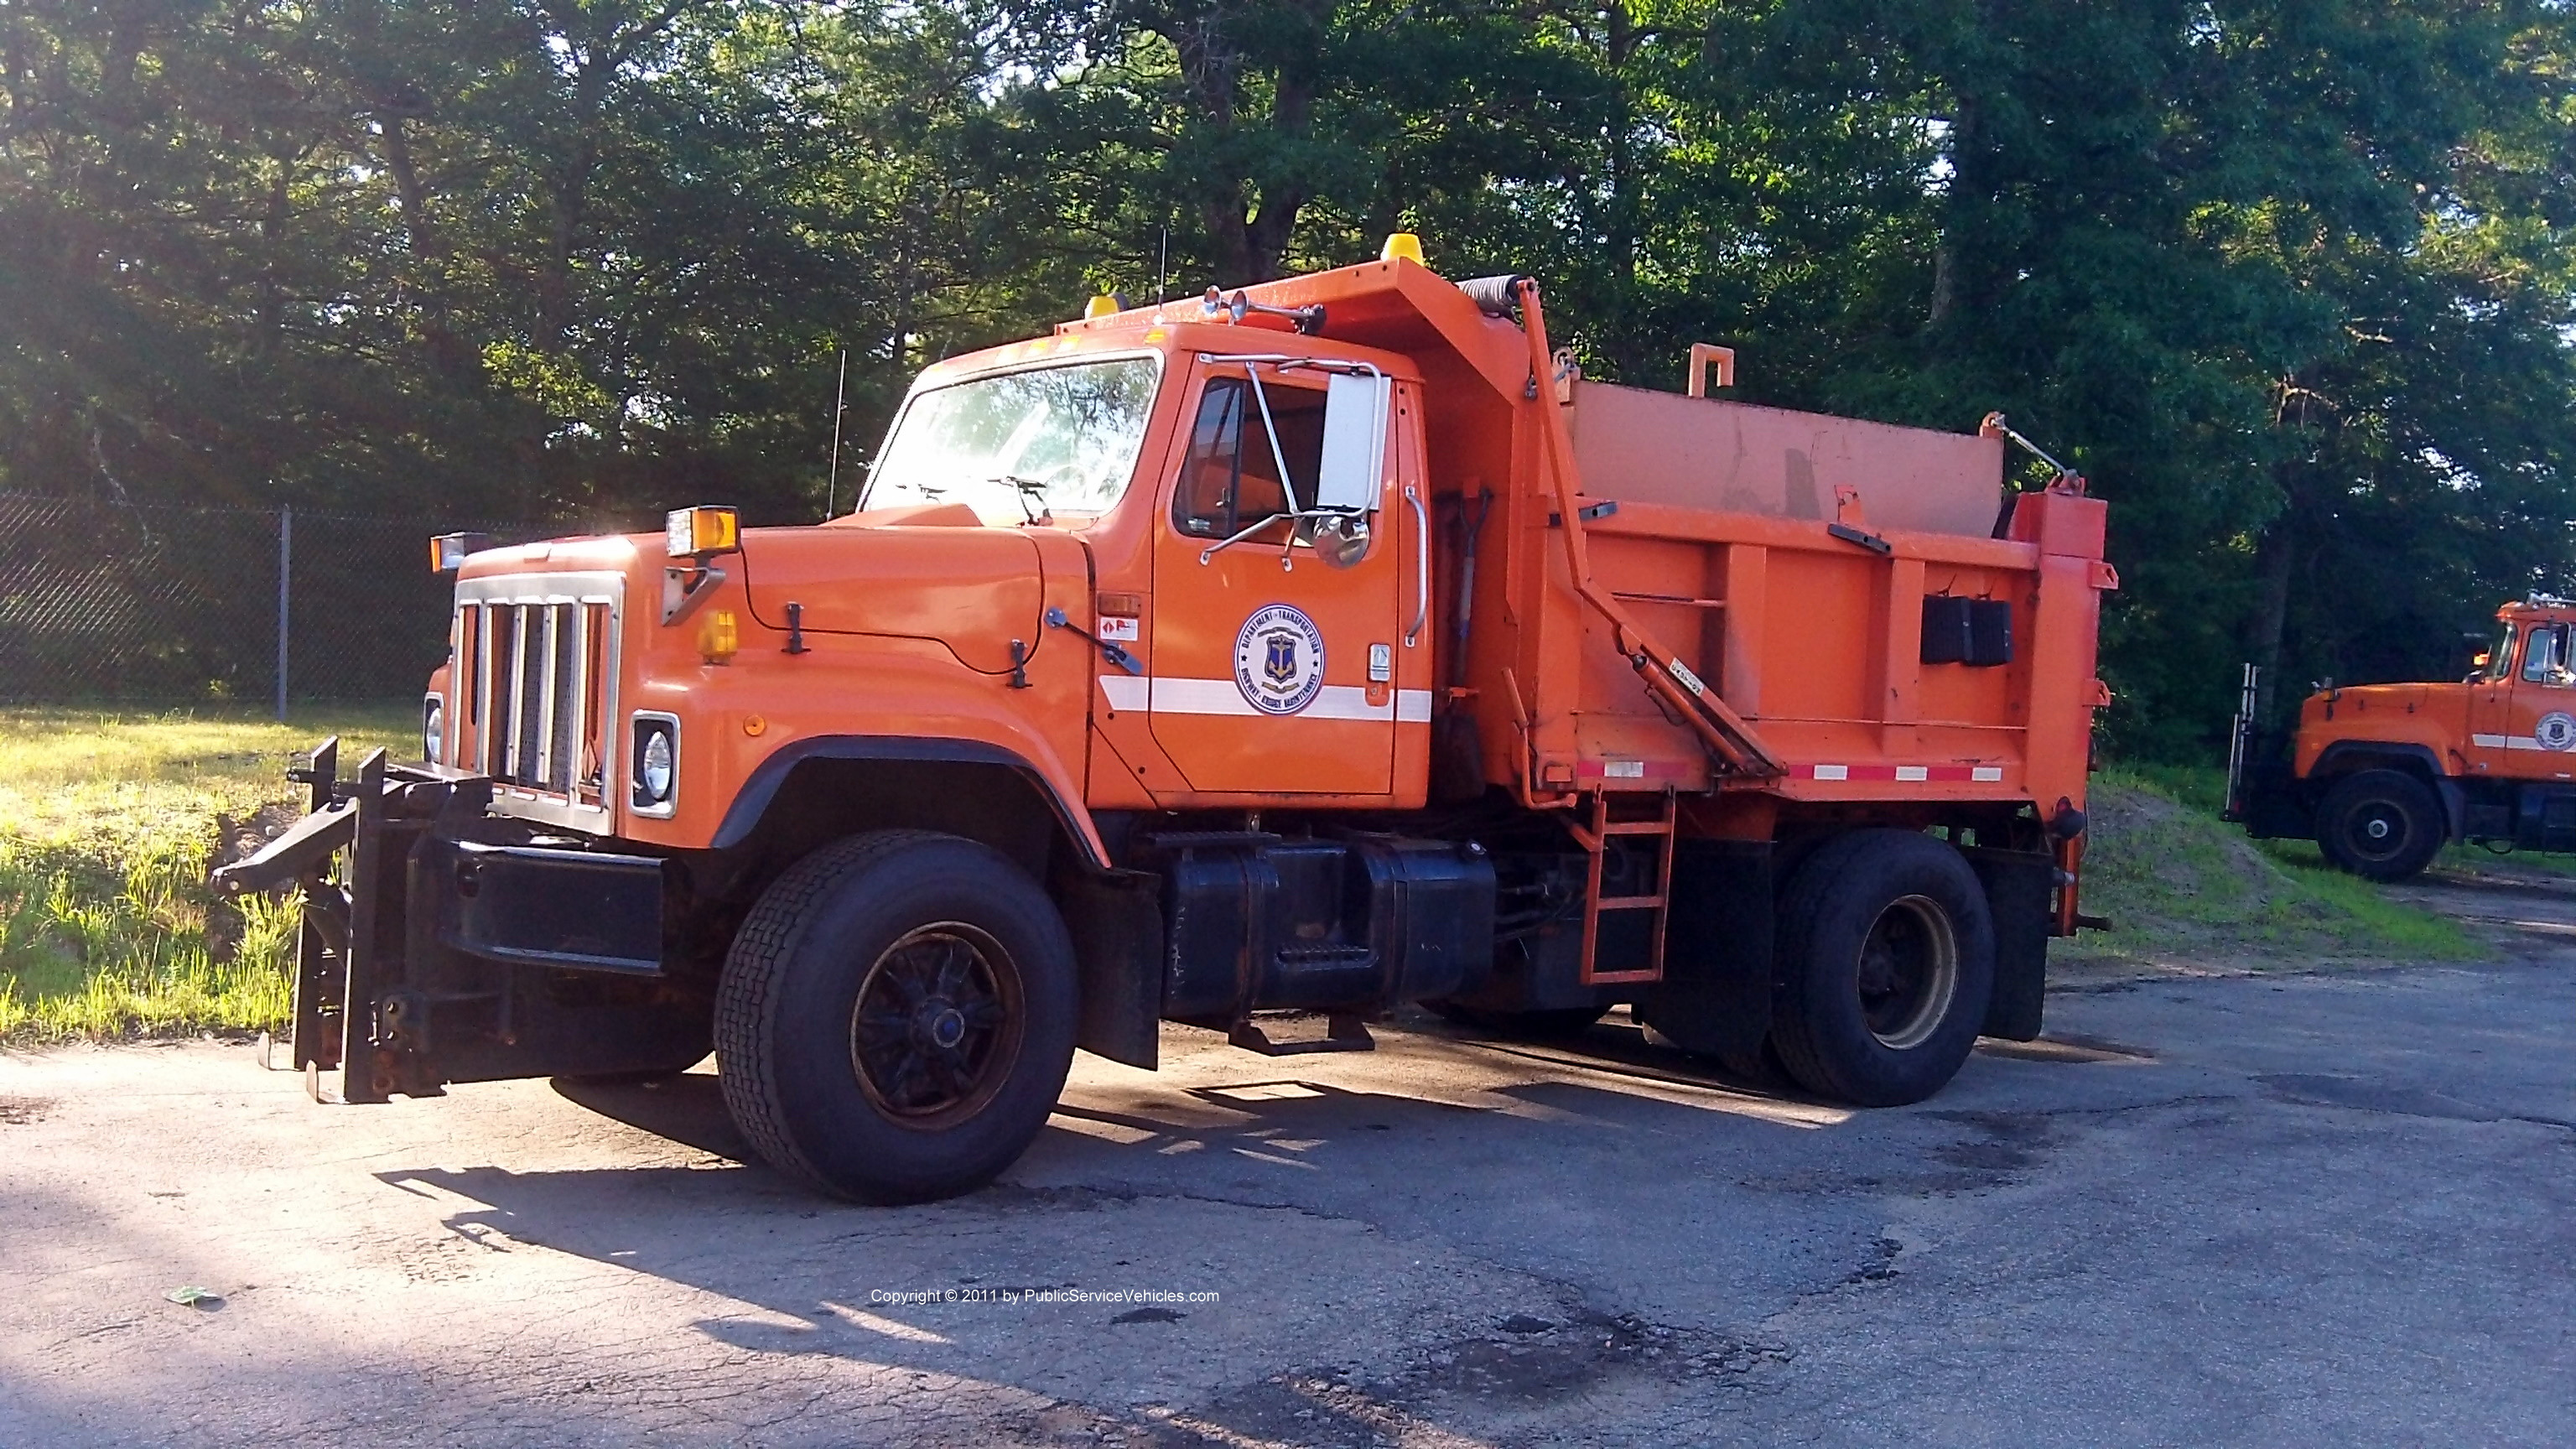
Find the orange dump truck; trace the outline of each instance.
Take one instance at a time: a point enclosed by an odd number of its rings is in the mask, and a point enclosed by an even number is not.
[[[2313,837],[2331,864],[2373,880],[2400,881],[2423,870],[2446,843],[2473,843],[2495,851],[2576,852],[2576,602],[2536,593],[2498,608],[2499,633],[2463,681],[2319,688],[2303,701],[2296,729],[2286,737],[2257,731],[2257,673],[2248,665],[2231,748],[2227,813],[2257,837]]]
[[[306,907],[292,1054],[354,1102],[494,1078],[677,1071],[715,1050],[727,1103],[778,1167],[820,1188],[878,1202],[949,1195],[992,1178],[1041,1128],[1076,1049],[1151,1068],[1163,1020],[1216,1029],[1264,1053],[1366,1048],[1369,1018],[1410,1000],[1504,1031],[1586,1024],[1618,1004],[1676,1045],[1864,1105],[1919,1101],[1954,1075],[1979,1034],[2036,1034],[2047,939],[2074,929],[2101,591],[2105,511],[2075,477],[2008,494],[2000,425],[1958,436],[1698,397],[1722,349],[1695,348],[1692,397],[1590,383],[1549,346],[1538,286],[1522,276],[1446,282],[1396,241],[1385,259],[1179,304],[1116,310],[929,368],[900,407],[857,512],[814,526],[742,530],[717,506],[675,511],[665,533],[478,549],[459,536],[452,656],[425,701],[425,763],[313,761],[310,817],[222,879],[234,891],[303,885]]]

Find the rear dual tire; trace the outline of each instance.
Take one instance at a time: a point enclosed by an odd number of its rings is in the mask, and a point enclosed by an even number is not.
[[[1730,1075],[1755,1086],[1794,1085],[1819,1096],[1869,1107],[1905,1105],[1930,1097],[1957,1075],[1979,1037],[1993,988],[1995,937],[1990,907],[1976,872],[1955,848],[1926,834],[1886,829],[1852,831],[1819,847],[1803,862],[1777,897],[1774,925],[1773,1000],[1769,1034],[1757,1043],[1713,1053]],[[1686,1021],[1659,1023],[1665,1036],[1688,1049],[1695,1039],[1722,1040],[1721,1022],[1702,1032]]]
[[[1051,1112],[1069,1069],[1077,1009],[1073,946],[1050,899],[1014,862],[977,842],[919,831],[887,831],[837,842],[797,863],[765,892],[736,936],[720,988],[714,1030],[723,1095],[737,1125],[774,1167],[820,1190],[868,1203],[897,1204],[953,1196],[987,1184],[1022,1153]]]

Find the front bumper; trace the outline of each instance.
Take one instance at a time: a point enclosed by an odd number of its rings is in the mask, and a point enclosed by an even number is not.
[[[711,984],[673,968],[667,925],[676,865],[662,858],[586,848],[533,824],[489,814],[494,782],[471,772],[427,764],[388,765],[381,750],[367,757],[353,780],[337,777],[337,740],[330,740],[291,776],[309,785],[309,815],[257,854],[215,872],[214,884],[227,895],[299,887],[304,907],[295,968],[292,1060],[321,1094],[320,1073],[340,1071],[342,1100],[361,1102],[438,1094],[447,1082],[677,1069],[705,1055],[710,1040]]]

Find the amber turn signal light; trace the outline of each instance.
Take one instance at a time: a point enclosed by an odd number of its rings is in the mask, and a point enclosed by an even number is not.
[[[739,650],[739,630],[736,616],[730,609],[709,610],[701,622],[698,634],[698,648],[704,662],[711,665],[727,665]]]
[[[429,555],[433,573],[448,574],[457,572],[470,554],[492,547],[492,538],[486,533],[462,532],[432,537],[429,541]]]
[[[734,508],[702,505],[669,511],[666,520],[666,545],[669,556],[701,559],[737,550],[740,544],[738,514]]]

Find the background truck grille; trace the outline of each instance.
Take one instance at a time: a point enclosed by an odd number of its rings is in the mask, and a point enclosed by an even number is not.
[[[462,763],[509,784],[591,804],[602,802],[608,645],[616,622],[613,606],[600,602],[492,602],[460,606],[458,658],[474,662],[465,698]]]

